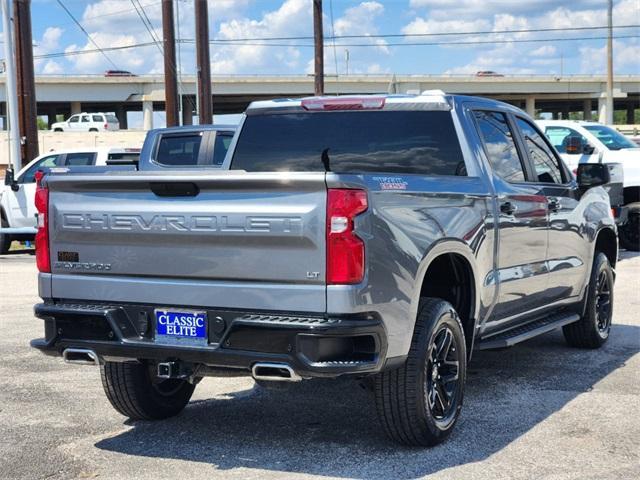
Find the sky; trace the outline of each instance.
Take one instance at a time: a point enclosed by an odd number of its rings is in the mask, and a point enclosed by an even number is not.
[[[588,28],[606,26],[606,0],[454,0],[324,0],[324,29],[326,37],[352,35],[361,37],[328,39],[325,48],[325,74],[363,74],[474,74],[478,71],[489,70],[505,74],[600,74],[605,72],[605,39],[584,39],[606,36],[606,30]],[[61,0],[92,38],[92,43],[56,0],[32,0],[32,24],[36,58],[36,68],[36,74],[100,74],[109,69],[122,69],[138,74],[163,73],[162,53],[156,45],[128,49],[72,55],[68,53],[99,48],[123,47],[153,41],[134,7],[140,5],[149,19],[154,35],[161,40],[161,2],[157,0]],[[312,0],[209,0],[210,38],[219,42],[211,45],[211,66],[213,75],[250,74],[272,75],[305,74],[313,72],[313,49],[309,37],[313,35]],[[614,74],[640,74],[640,0],[616,0],[614,4],[613,22],[615,27],[634,26],[614,30],[614,66]],[[180,71],[185,74],[195,74],[194,19],[193,0],[176,0],[175,10],[179,15]],[[308,37],[296,40],[236,40],[284,37]],[[560,29],[556,31],[530,32],[537,29]],[[416,43],[441,43],[437,45],[408,45]]]

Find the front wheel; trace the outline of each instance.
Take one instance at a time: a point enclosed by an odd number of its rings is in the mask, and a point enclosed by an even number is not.
[[[606,342],[609,336],[613,313],[613,293],[614,281],[613,272],[608,259],[604,253],[596,252],[587,293],[586,307],[582,318],[578,321],[563,327],[563,333],[567,342],[570,346],[582,348],[598,348]]]
[[[10,235],[6,233],[0,233],[0,254],[5,254],[9,251],[12,241],[12,239]],[[0,221],[1,228],[8,228],[9,226],[8,222],[2,217]]]
[[[408,358],[402,367],[381,373],[376,376],[374,388],[377,411],[384,429],[389,437],[399,443],[412,446],[433,446],[443,441],[450,435],[461,411],[466,373],[466,350],[464,332],[457,313],[449,303],[440,299],[426,298],[421,301]]]
[[[103,386],[106,395],[112,405],[117,411],[133,420],[153,420],[169,418],[178,414],[185,408],[193,393],[195,385],[180,379],[161,379],[156,376],[155,365],[150,363],[118,362],[106,362],[100,367]]]

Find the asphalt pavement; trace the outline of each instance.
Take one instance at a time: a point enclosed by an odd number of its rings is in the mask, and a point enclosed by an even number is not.
[[[179,417],[159,422],[130,422],[113,410],[103,393],[98,368],[63,364],[62,360],[46,357],[29,347],[30,339],[43,336],[43,323],[32,315],[32,305],[38,301],[34,256],[22,253],[0,256],[0,479],[59,479],[82,478],[119,479],[254,479],[322,478],[405,479],[425,477],[445,479],[640,479],[640,255],[621,251],[616,286],[614,324],[608,343],[600,350],[580,350],[567,347],[560,332],[553,332],[503,351],[476,352],[470,366],[463,412],[453,436],[445,444],[429,449],[399,447],[387,440],[378,424],[371,395],[356,382],[343,380],[303,382],[282,390],[265,390],[248,378],[203,379],[189,405]]]

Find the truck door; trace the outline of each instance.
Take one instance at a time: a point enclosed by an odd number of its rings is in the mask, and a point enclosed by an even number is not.
[[[582,224],[583,213],[580,209],[578,188],[572,177],[564,168],[545,137],[530,121],[518,116],[514,116],[523,146],[533,169],[534,181],[538,183],[540,193],[546,197],[549,211],[549,218],[547,264],[549,272],[549,282],[544,303],[548,304],[560,300],[578,296],[583,285],[587,274],[590,255],[590,241],[586,238],[587,230]]]
[[[511,318],[532,310],[540,304],[540,293],[545,291],[547,280],[546,259],[548,219],[546,198],[540,194],[540,186],[530,183],[526,165],[526,158],[516,145],[514,127],[505,113],[499,111],[475,109],[473,113],[492,175],[498,203],[497,219],[499,230],[497,265],[497,277],[490,280],[498,282],[498,297],[491,318],[487,323],[487,331],[504,328],[511,322]]]
[[[4,195],[8,196],[8,203],[11,211],[10,226],[16,228],[36,227],[36,211],[34,203],[35,191],[35,174],[38,169],[42,168],[58,166],[63,155],[58,154],[54,154],[43,157],[35,162],[16,179],[19,189],[16,191],[6,188]]]

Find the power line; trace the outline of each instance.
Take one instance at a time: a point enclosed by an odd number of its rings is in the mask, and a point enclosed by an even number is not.
[[[57,2],[63,9],[73,21],[81,30],[89,40],[96,48],[114,68],[114,69],[119,70],[118,66],[117,66],[105,52],[95,41],[84,28],[75,17],[68,9],[61,0],[57,0]]]
[[[576,31],[582,31],[603,30],[609,28],[606,26],[585,26],[583,27],[549,28],[528,29],[483,31],[440,32],[434,33],[393,34],[339,35],[325,36],[325,40],[330,41],[335,40],[354,39],[400,38],[421,37],[457,36],[476,35],[494,35],[507,34],[536,33]],[[210,41],[214,42],[224,43],[259,41],[284,41],[313,40],[313,36],[294,36],[290,37],[251,37],[231,39],[225,39],[215,38]],[[615,29],[638,28],[640,24],[633,24],[629,25],[620,25],[612,27]]]
[[[444,42],[440,41],[432,42],[408,43],[388,43],[383,45],[367,43],[359,44],[340,44],[340,46],[351,47],[369,47],[392,46],[436,46],[498,44],[519,43],[532,43],[581,41],[602,40],[608,38],[607,36],[597,36],[593,37],[573,37],[533,39],[492,40],[482,41],[481,40],[453,42]],[[144,42],[128,45],[88,50],[80,50],[60,52],[56,52],[34,56],[34,58],[41,59],[81,55],[99,52],[116,51],[154,46],[156,42]],[[313,44],[300,44],[282,43],[284,44],[242,42],[244,43],[225,44],[232,46],[254,46],[287,47],[313,48]],[[613,39],[623,39],[640,38],[640,35],[617,35]],[[183,44],[191,44],[195,43],[195,39],[179,39],[176,43]],[[217,40],[210,40],[211,44],[222,45]]]
[[[138,16],[142,22],[161,54],[164,55],[164,51],[159,42],[153,30],[153,26],[150,21],[144,10],[140,4],[139,0],[130,0],[135,9]]]

